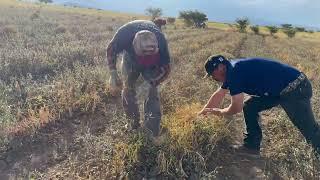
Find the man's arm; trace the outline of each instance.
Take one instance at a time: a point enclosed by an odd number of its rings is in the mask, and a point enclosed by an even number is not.
[[[218,116],[229,116],[233,115],[242,111],[243,107],[243,101],[244,97],[243,93],[242,93],[232,96],[231,105],[230,103],[229,107],[223,109],[217,108],[205,108],[203,109],[201,114],[206,114],[210,113],[214,114]]]
[[[154,79],[153,80],[152,84],[156,86],[158,85],[166,79],[168,79],[167,78],[171,71],[170,62],[170,55],[167,42],[163,34],[160,35],[159,44],[160,61],[159,66],[159,72],[158,76]]]
[[[107,47],[106,60],[107,65],[109,69],[110,76],[109,80],[110,92],[111,95],[115,96],[119,95],[119,93],[121,89],[121,84],[122,84],[118,76],[118,73],[116,68],[116,64],[117,56],[120,52],[124,50],[127,45],[130,44],[130,38],[129,33],[125,34],[128,30],[127,26],[122,26],[116,33],[110,42]]]
[[[204,108],[218,108],[220,105],[223,99],[227,93],[228,91],[227,89],[219,88],[212,94],[212,95],[208,101]]]
[[[233,115],[242,111],[243,107],[243,101],[244,97],[243,93],[242,93],[232,96],[231,103],[229,106],[229,107],[223,109],[217,108],[208,108],[206,109],[206,113],[210,113],[214,114],[218,116],[229,116]]]
[[[112,45],[112,43],[111,41],[107,47],[106,59],[107,65],[110,71],[110,72],[116,70],[116,63],[117,55],[115,51],[114,53],[114,49]]]
[[[220,87],[220,88],[217,89],[212,95],[205,106],[204,107],[198,114],[199,115],[204,115],[211,112],[212,109],[215,108],[219,107],[223,99],[228,91],[227,89],[224,89]]]
[[[110,71],[115,70],[116,70],[116,65],[117,55],[122,52],[125,48],[131,45],[133,37],[134,37],[134,31],[131,30],[129,26],[129,25],[126,24],[119,28],[115,34],[114,35],[112,39],[109,43],[107,47],[106,56],[106,61]]]
[[[231,104],[228,107],[221,110],[221,115],[226,116],[234,115],[235,114],[241,112],[243,108],[244,95],[245,94],[242,93],[232,96],[231,100]]]

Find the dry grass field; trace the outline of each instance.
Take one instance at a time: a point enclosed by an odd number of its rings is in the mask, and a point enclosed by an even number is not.
[[[312,82],[314,92],[312,102],[316,119],[320,117],[320,33],[298,33],[295,38],[290,39],[279,33],[275,37],[250,33],[239,33],[225,24],[211,23],[207,29],[193,29],[169,24],[164,29],[169,45],[172,62],[172,72],[168,80],[160,86],[163,114],[162,128],[164,143],[158,146],[152,144],[142,131],[129,133],[125,129],[126,120],[123,113],[119,97],[110,97],[107,80],[109,76],[105,60],[105,47],[117,29],[126,22],[143,16],[120,14],[98,10],[74,8],[46,5],[29,4],[7,0],[1,0],[0,5],[0,162],[0,179],[190,179],[320,179],[320,161],[314,156],[311,146],[307,145],[301,134],[295,129],[282,109],[275,108],[263,113],[261,124],[264,132],[262,158],[251,158],[243,157],[228,149],[229,145],[241,140],[244,129],[242,113],[229,119],[220,119],[214,116],[205,117],[197,117],[197,113],[219,85],[214,82],[203,79],[203,63],[209,55],[219,53],[231,58],[255,56],[274,58],[294,66],[306,73]],[[138,91],[139,100],[143,99],[145,85],[141,81]],[[223,104],[228,104],[228,98]]]

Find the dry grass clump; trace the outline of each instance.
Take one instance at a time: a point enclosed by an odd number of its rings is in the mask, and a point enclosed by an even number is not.
[[[17,33],[17,29],[13,26],[11,26],[7,25],[7,26],[0,27],[0,37],[9,37],[15,35]]]
[[[63,26],[59,26],[53,31],[57,34],[63,34],[63,33],[67,32],[67,31],[66,27]]]
[[[115,29],[111,26],[108,26],[107,25],[106,30],[111,32]]]
[[[40,9],[37,10],[31,14],[30,18],[32,21],[40,18]]]
[[[145,132],[138,132],[132,136],[126,143],[122,142],[115,145],[114,153],[112,164],[114,176],[119,177],[129,177],[135,179],[140,179],[143,177],[148,177],[157,176],[159,172],[156,170],[157,164],[157,158],[159,147],[155,146],[149,138]]]
[[[315,154],[311,145],[308,145],[301,133],[297,130],[287,118],[285,114],[283,113],[278,116],[278,118],[273,120],[268,123],[266,131],[266,140],[269,144],[263,150],[268,160],[267,163],[267,170],[269,170],[275,174],[277,174],[286,179],[318,179],[320,176],[319,169],[320,171],[320,162],[317,158]]]
[[[10,100],[19,102],[11,112],[12,114],[16,114],[17,121],[20,122],[10,126],[7,132],[9,134],[16,134],[25,133],[29,130],[34,130],[38,128],[52,120],[60,119],[60,117],[66,115],[70,117],[77,112],[94,112],[96,108],[101,107],[101,104],[108,95],[106,83],[107,73],[101,69],[99,70],[86,67],[77,66],[74,71],[68,71],[64,73],[59,77],[57,77],[53,83],[49,85],[40,87],[35,86],[27,90],[18,84],[17,87],[16,93],[21,94]]]
[[[163,133],[161,137],[164,140],[160,146],[154,145],[150,139],[143,133],[138,133],[126,143],[119,143],[116,147],[114,159],[113,163],[115,168],[115,173],[121,174],[125,174],[130,177],[156,177],[179,178],[198,178],[211,176],[218,163],[220,154],[226,149],[220,147],[226,146],[230,143],[231,139],[228,127],[224,120],[214,117],[208,118],[202,117],[198,117],[197,113],[201,108],[200,104],[192,104],[181,107],[172,114],[166,117],[163,123]]]

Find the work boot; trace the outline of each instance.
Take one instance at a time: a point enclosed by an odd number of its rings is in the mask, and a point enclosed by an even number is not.
[[[240,144],[238,145],[233,145],[232,147],[235,152],[242,155],[246,155],[248,156],[257,158],[260,157],[260,150],[255,148],[249,147],[244,144]]]

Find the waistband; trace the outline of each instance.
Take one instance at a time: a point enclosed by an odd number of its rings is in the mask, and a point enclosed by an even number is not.
[[[280,95],[283,95],[292,91],[296,89],[301,83],[302,82],[307,79],[307,77],[304,73],[300,73],[300,75],[293,81],[288,84],[280,93]]]

